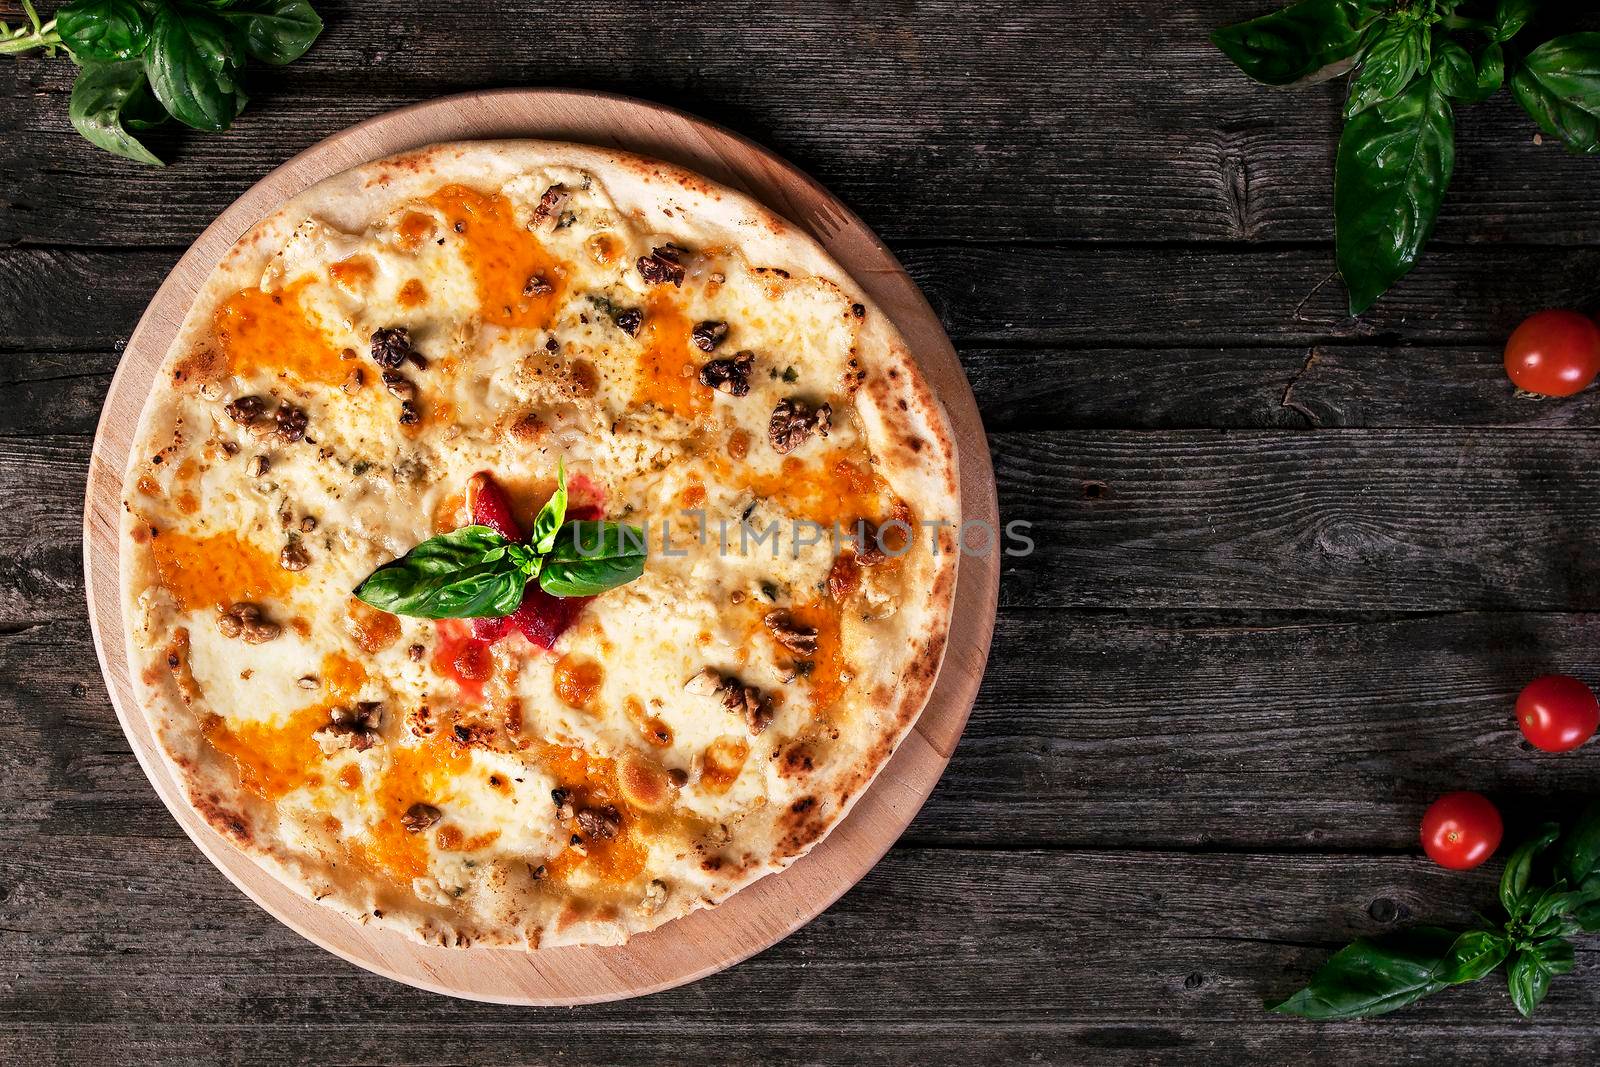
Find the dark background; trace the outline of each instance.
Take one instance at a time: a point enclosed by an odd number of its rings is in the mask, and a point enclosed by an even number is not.
[[[1365,317],[1349,319],[1332,266],[1330,174],[1341,88],[1272,91],[1246,83],[1204,41],[1211,27],[1267,10],[1273,1],[1084,3],[412,4],[320,2],[329,30],[306,58],[283,71],[254,70],[251,105],[230,134],[155,137],[175,165],[147,170],[92,150],[67,125],[68,60],[0,57],[0,1056],[14,1063],[174,1061],[620,1064],[1277,1062],[1330,1053],[1338,1063],[1579,1061],[1600,1055],[1600,954],[1589,940],[1532,1025],[1518,1020],[1497,977],[1371,1024],[1313,1025],[1264,1013],[1350,936],[1492,908],[1498,862],[1467,876],[1433,868],[1415,843],[1420,812],[1440,791],[1477,787],[1503,803],[1512,834],[1596,788],[1600,744],[1557,758],[1528,751],[1509,714],[1516,690],[1536,673],[1559,668],[1600,683],[1600,452],[1596,392],[1543,404],[1514,398],[1499,364],[1505,334],[1532,309],[1600,302],[1600,164],[1533,141],[1533,126],[1507,95],[1460,113],[1457,177],[1424,264]],[[902,841],[867,879],[816,922],[752,961],[684,989],[606,1007],[537,1010],[458,1003],[370,976],[301,940],[233,890],[179,831],[139,772],[105,696],[85,619],[79,547],[85,461],[107,381],[140,311],[190,240],[237,195],[293,153],[365,117],[461,89],[525,85],[599,87],[664,102],[722,122],[792,158],[861,212],[925,288],[961,353],[990,432],[1004,518],[1034,521],[1040,551],[1006,565],[993,657],[966,736],[942,783]]]

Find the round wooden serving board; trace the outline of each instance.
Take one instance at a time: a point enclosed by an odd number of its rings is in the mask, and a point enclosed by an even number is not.
[[[735,134],[669,108],[605,94],[551,90],[508,90],[447,97],[380,116],[333,136],[293,158],[251,188],[202,233],[162,285],[135,330],[109,390],[93,447],[85,507],[85,563],[89,614],[103,671],[123,728],[147,776],[180,825],[218,868],[252,899],[303,936],[363,968],[418,987],[475,1000],[534,1005],[578,1004],[637,996],[683,984],[732,965],[774,944],[820,913],[869,871],[903,831],[934,787],[961,735],[983,671],[993,627],[998,591],[999,555],[962,560],[947,653],[932,695],[911,733],[848,817],[815,849],[786,870],[760,880],[714,908],[693,913],[619,947],[550,949],[530,952],[490,948],[451,949],[418,945],[398,933],[361,925],[298,894],[212,830],[190,807],[161,754],[131,690],[119,591],[118,511],[131,442],[155,375],[199,287],[241,233],[314,182],[362,163],[438,141],[527,137],[616,147],[679,164],[749,194],[807,230],[843,265],[899,327],[949,414],[959,452],[962,519],[998,523],[995,485],[984,433],[972,393],[937,317],[891,253],[845,206],[792,165]]]

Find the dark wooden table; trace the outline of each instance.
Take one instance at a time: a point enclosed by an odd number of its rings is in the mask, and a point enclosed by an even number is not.
[[[176,1061],[610,1064],[1291,1062],[1575,1062],[1600,1056],[1600,953],[1591,939],[1531,1025],[1517,1019],[1498,981],[1458,990],[1376,1023],[1314,1026],[1264,1013],[1349,937],[1491,907],[1498,862],[1468,876],[1442,872],[1419,855],[1415,828],[1425,804],[1443,790],[1477,787],[1502,800],[1515,833],[1539,813],[1596,789],[1600,744],[1561,758],[1529,752],[1509,716],[1515,691],[1535,673],[1558,668],[1600,683],[1600,400],[1531,403],[1514,397],[1499,367],[1504,335],[1529,310],[1600,301],[1600,166],[1544,144],[1508,97],[1463,113],[1457,178],[1426,262],[1371,313],[1351,320],[1332,270],[1330,172],[1341,90],[1272,93],[1237,77],[1204,41],[1213,25],[1261,12],[1272,0],[977,5],[963,2],[679,4],[320,3],[330,28],[306,60],[255,81],[251,107],[229,135],[156,138],[176,165],[148,171],[94,152],[67,126],[68,62],[0,57],[0,1004],[0,1060],[10,1063]],[[976,388],[991,435],[1003,516],[1036,522],[1039,552],[1007,566],[993,657],[971,724],[945,779],[902,842],[863,883],[804,931],[732,971],[644,1000],[571,1011],[459,1004],[370,976],[304,942],[237,893],[181,834],[135,765],[106,698],[85,623],[78,531],[89,441],[119,349],[160,280],[205,223],[273,166],[327,134],[393,107],[473,87],[594,86],[663,101],[723,122],[794,159],[852,204],[899,254],[942,314]]]

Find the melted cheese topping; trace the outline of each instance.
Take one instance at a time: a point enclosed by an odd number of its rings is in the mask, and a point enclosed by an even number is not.
[[[186,626],[202,736],[249,794],[272,806],[275,838],[449,912],[517,885],[529,911],[594,916],[659,906],[662,895],[707,893],[722,862],[741,863],[762,846],[740,842],[739,824],[806,792],[780,756],[796,742],[820,765],[836,739],[874,726],[856,677],[873,581],[895,568],[891,559],[842,593],[827,581],[840,549],[827,534],[792,536],[791,521],[848,527],[899,514],[851,408],[857,315],[832,284],[747,263],[735,248],[682,249],[682,285],[646,283],[635,262],[667,242],[618,213],[591,175],[554,169],[487,190],[451,183],[350,234],[308,217],[255,284],[220,301],[205,341],[224,357],[216,374],[180,393],[171,444],[133,478],[128,507],[148,529],[156,588],[146,599],[151,625]],[[571,473],[573,504],[649,527],[652,557],[643,579],[590,601],[551,652],[513,634],[491,645],[472,638],[468,624],[390,617],[351,600],[348,592],[375,567],[467,519],[462,497],[474,473],[490,472],[526,523],[551,492],[558,457]],[[408,426],[369,351],[378,328],[403,328],[427,365],[400,367],[421,420]],[[832,404],[833,427],[785,455],[768,445],[767,422],[784,398]],[[687,682],[707,667],[757,688],[773,703],[774,721],[762,732]],[[305,439],[290,441],[229,417],[224,406],[247,395],[307,412]],[[730,396],[700,383],[703,364],[751,352],[748,396]],[[254,645],[218,630],[218,611],[254,603],[279,634]],[[329,728],[338,714],[379,707],[367,746]],[[815,652],[796,653],[765,622],[773,613],[815,633]],[[709,354],[692,341],[697,323],[726,322],[729,333]],[[557,213],[541,217],[535,207],[552,186],[566,194]],[[634,334],[618,324],[630,308],[643,317]]]

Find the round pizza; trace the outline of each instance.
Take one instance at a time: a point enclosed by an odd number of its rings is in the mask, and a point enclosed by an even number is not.
[[[242,236],[200,290],[148,398],[124,485],[124,611],[139,702],[197,813],[312,899],[438,945],[613,944],[719,900],[806,853],[842,818],[888,759],[926,701],[943,653],[959,556],[956,458],[945,416],[891,322],[809,236],[741,194],[659,161],[567,143],[508,141],[436,145],[359,167],[313,186]]]

